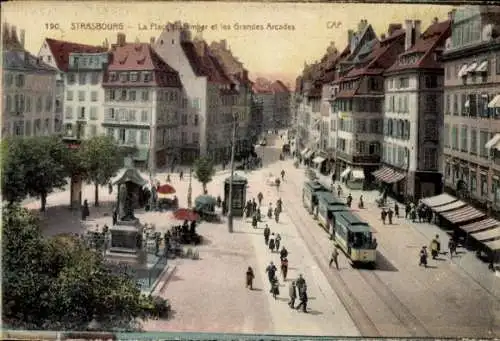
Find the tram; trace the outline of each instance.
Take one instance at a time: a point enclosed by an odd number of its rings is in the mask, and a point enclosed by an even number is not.
[[[320,192],[317,194],[318,200],[318,210],[317,217],[319,225],[323,227],[330,235],[334,234],[335,219],[333,213],[335,212],[348,211],[348,208],[344,202],[339,198],[334,195],[330,192]]]
[[[329,192],[326,188],[317,181],[309,181],[304,183],[302,197],[303,205],[311,215],[317,210],[318,201],[317,194],[320,192]]]
[[[372,239],[372,233],[369,225],[350,211],[333,212],[335,223],[335,232],[334,239],[337,246],[341,248],[354,265],[366,264],[367,265],[375,266],[376,258],[376,249],[377,245],[376,240]]]

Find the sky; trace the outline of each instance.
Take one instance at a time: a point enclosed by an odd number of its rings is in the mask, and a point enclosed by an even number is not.
[[[115,43],[117,32],[124,32],[131,43],[137,39],[148,43],[151,37],[158,37],[164,24],[179,20],[193,26],[208,43],[225,39],[232,51],[249,71],[251,78],[262,77],[281,80],[293,86],[295,78],[301,73],[305,62],[311,63],[322,58],[332,40],[340,51],[347,45],[347,30],[356,28],[359,21],[364,18],[372,25],[378,35],[387,31],[388,23],[403,23],[407,19],[418,19],[422,21],[422,31],[436,18],[444,21],[452,7],[448,6],[385,4],[280,3],[238,2],[159,2],[147,1],[141,2],[41,1],[4,2],[1,13],[2,21],[16,26],[18,34],[21,29],[26,30],[25,47],[36,55],[46,37],[88,44],[101,44],[107,38],[110,43]]]

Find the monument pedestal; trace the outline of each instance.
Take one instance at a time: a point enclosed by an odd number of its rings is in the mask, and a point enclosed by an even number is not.
[[[109,229],[110,235],[109,248],[108,246],[107,256],[119,258],[132,258],[137,259],[140,255],[140,250],[138,246],[139,235],[142,234],[141,227],[139,220],[135,219],[136,220],[124,221],[119,221]]]

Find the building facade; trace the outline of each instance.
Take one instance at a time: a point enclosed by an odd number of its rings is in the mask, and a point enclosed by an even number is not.
[[[102,85],[103,81],[103,77],[107,70],[110,57],[109,53],[70,53],[69,58],[67,73],[64,74],[64,87],[65,91],[64,100],[64,114],[63,118],[65,137],[73,137],[79,140],[105,134],[105,130],[103,126],[105,115],[104,109],[105,97],[104,89]]]
[[[187,100],[184,96],[179,74],[159,57],[149,43],[126,43],[126,35],[119,33],[117,37],[117,43],[112,45],[111,51],[112,57],[102,84],[105,90],[104,110],[105,114],[102,125],[107,135],[115,138],[119,145],[136,149],[133,159],[137,167],[148,168],[152,173],[156,168],[172,167],[179,162],[179,153],[180,139],[179,132],[180,122],[184,115]]]
[[[4,24],[2,41],[3,49],[3,67],[2,71],[3,87],[2,136],[36,136],[56,134],[60,131],[62,121],[60,114],[56,114],[55,109],[56,79],[57,71],[24,49],[24,31],[21,31],[21,38],[18,37],[16,27]]]
[[[390,186],[393,193],[402,198],[418,199],[439,194],[443,188],[440,170],[442,143],[439,133],[443,124],[443,99],[444,71],[441,61],[441,56],[450,33],[451,21],[437,22],[437,18],[421,35],[420,20],[405,21],[405,51],[399,55],[397,60],[385,73],[385,97],[383,141],[381,154],[383,166],[375,172],[375,177],[380,181]]]
[[[500,210],[500,160],[498,152],[498,145],[500,126],[499,98],[500,90],[500,8],[493,6],[466,6],[458,9],[455,13],[453,20],[451,38],[448,39],[443,57],[445,73],[444,106],[444,155],[443,166],[444,183],[446,190],[459,196],[496,211]]]

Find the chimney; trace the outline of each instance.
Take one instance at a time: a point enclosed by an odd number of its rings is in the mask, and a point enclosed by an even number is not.
[[[350,46],[352,39],[354,36],[354,31],[352,30],[348,30],[348,45]]]
[[[412,44],[413,32],[413,28],[412,21],[410,20],[405,20],[405,51],[409,50],[411,48]]]
[[[392,36],[394,32],[402,28],[402,25],[400,24],[390,23],[388,29],[388,36]]]
[[[155,37],[151,37],[150,40],[150,44],[153,45],[155,44]]]
[[[16,26],[12,26],[11,29],[11,39],[13,42],[17,42],[19,41],[17,35],[17,30]]]
[[[359,33],[363,31],[367,24],[367,20],[363,20],[363,18],[358,25],[358,31]]]
[[[25,46],[25,30],[23,29],[21,30],[20,31],[20,43],[23,49]]]
[[[227,43],[226,39],[224,39],[220,41],[220,44],[223,50],[227,50]]]
[[[4,22],[3,24],[2,35],[2,41],[5,45],[10,39],[9,34],[9,27],[8,23]]]
[[[420,38],[421,32],[421,20],[414,20],[414,34],[413,43],[414,43]]]
[[[117,45],[120,46],[124,46],[126,42],[126,35],[123,33],[118,33],[117,36]]]

